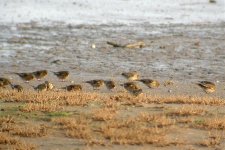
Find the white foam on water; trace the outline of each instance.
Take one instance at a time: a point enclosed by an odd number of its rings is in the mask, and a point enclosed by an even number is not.
[[[30,22],[31,20],[36,21],[42,22],[47,21],[62,21],[67,23],[78,24],[110,24],[112,23],[117,24],[124,23],[122,24],[141,23],[161,24],[178,23],[190,24],[199,23],[210,23],[225,22],[225,0],[217,0],[217,3],[213,4],[206,0],[1,0],[0,5],[0,23],[11,23]]]

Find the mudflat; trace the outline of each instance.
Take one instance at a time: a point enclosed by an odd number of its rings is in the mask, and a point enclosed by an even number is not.
[[[103,149],[163,149],[167,150],[178,149],[225,149],[224,138],[225,121],[224,114],[225,96],[224,91],[225,87],[224,78],[225,38],[224,23],[216,24],[208,24],[186,25],[182,24],[164,25],[153,25],[146,23],[131,25],[70,25],[62,23],[44,25],[37,22],[0,25],[1,32],[0,37],[1,42],[0,49],[0,76],[10,79],[13,84],[21,84],[24,88],[24,92],[17,92],[8,87],[0,89],[0,149]],[[136,81],[144,93],[135,97],[119,85],[128,81],[120,75],[128,71],[136,71],[140,74],[140,78],[157,79],[161,85],[157,88],[149,88],[140,82]],[[40,81],[35,80],[27,83],[11,72],[31,72],[46,69],[50,73]],[[105,86],[98,90],[94,90],[85,81],[95,79],[114,80],[116,84],[115,89],[109,91]],[[108,41],[124,44],[143,41],[146,45],[141,48],[117,48],[107,45]],[[204,80],[213,82],[216,86],[216,91],[207,95],[196,83]],[[42,92],[37,92],[32,88],[47,80],[55,86],[53,90]],[[61,82],[51,71],[55,71],[65,70],[71,72],[65,82]],[[83,90],[79,92],[68,92],[61,88],[71,84],[81,84]]]

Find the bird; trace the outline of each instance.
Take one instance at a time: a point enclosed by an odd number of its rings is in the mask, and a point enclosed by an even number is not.
[[[48,88],[46,83],[41,83],[43,84],[40,84],[33,88],[35,89],[35,90],[39,92],[43,91],[47,91]]]
[[[104,80],[89,80],[91,81],[86,81],[86,83],[89,83],[93,88],[93,89],[97,90],[98,89],[104,85]]]
[[[46,70],[40,70],[36,71],[32,73],[38,81],[39,80],[40,80],[45,77],[48,73],[48,71]]]
[[[143,41],[139,41],[139,42],[128,44],[124,47],[128,48],[142,48],[146,45],[145,44]]]
[[[26,82],[28,82],[35,79],[34,75],[31,73],[14,73],[16,74],[23,80]]]
[[[157,88],[161,85],[160,84],[157,80],[147,79],[140,79],[142,80],[137,80],[143,83],[150,88]]]
[[[52,90],[54,87],[54,85],[48,81],[45,81],[45,83],[47,86],[47,90]]]
[[[108,90],[110,90],[114,89],[116,85],[114,81],[110,80],[105,80],[104,83],[106,86]]]
[[[201,81],[196,84],[201,87],[206,93],[211,93],[215,92],[216,88],[216,86],[213,82],[205,81]]]
[[[133,71],[129,72],[125,72],[121,74],[122,76],[129,80],[133,81],[138,79],[139,77],[139,75],[137,71]]]
[[[134,82],[127,82],[123,84],[120,85],[122,86],[129,92],[134,95],[137,96],[143,93],[142,89]]]
[[[209,3],[216,3],[216,0],[209,0]]]
[[[11,84],[11,88],[14,90],[18,90],[16,91],[21,92],[23,91],[23,87],[21,85],[17,85]]]
[[[68,91],[82,91],[82,86],[78,84],[71,84],[73,85],[69,85],[67,86],[62,88],[62,89],[66,89]]]
[[[67,71],[60,71],[58,72],[53,72],[54,74],[55,75],[60,79],[63,81],[69,76],[69,72]]]
[[[11,81],[10,80],[6,78],[0,77],[0,87],[4,87],[11,84]]]

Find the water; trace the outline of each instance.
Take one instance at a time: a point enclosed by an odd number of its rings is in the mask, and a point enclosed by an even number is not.
[[[53,21],[57,21],[76,24],[126,24],[139,23],[162,24],[179,23],[190,24],[194,23],[223,22],[225,21],[225,0],[217,0],[217,4],[211,4],[206,0],[159,0],[155,1],[147,0],[114,0],[116,1],[108,0],[65,0],[20,0],[16,1],[12,0],[1,0],[0,6],[1,14],[0,18],[0,22],[4,23],[9,22],[19,23],[20,22],[28,22],[32,20],[40,22]]]

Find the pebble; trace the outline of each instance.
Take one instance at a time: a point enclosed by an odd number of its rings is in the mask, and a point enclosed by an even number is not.
[[[96,48],[96,45],[94,44],[93,43],[91,47],[94,49]]]

